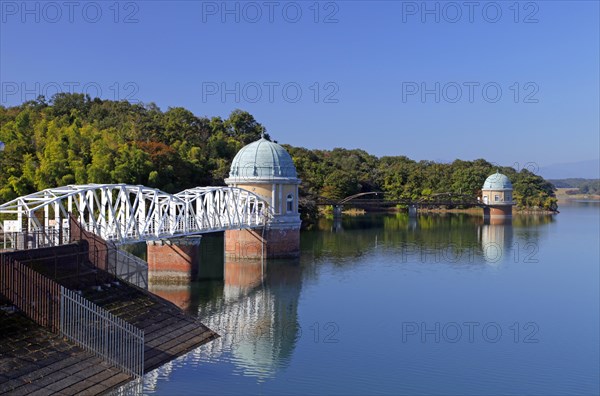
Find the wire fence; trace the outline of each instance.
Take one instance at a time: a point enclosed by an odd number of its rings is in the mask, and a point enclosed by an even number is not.
[[[0,294],[7,298],[27,316],[40,325],[61,334],[87,350],[136,378],[143,376],[144,370],[144,332],[81,296],[76,292],[68,289],[27,265],[35,264],[23,251],[14,253],[0,254]],[[27,262],[20,262],[24,257]]]
[[[0,255],[0,293],[10,300],[19,309],[29,317],[39,324],[50,329],[56,333],[59,329],[60,293],[60,285],[52,280],[44,276],[11,257]]]
[[[141,288],[148,289],[148,266],[146,262],[139,258],[122,250],[112,241],[106,241],[99,236],[86,230],[74,217],[71,217],[70,227],[72,239],[87,243],[88,248],[89,260],[95,267],[105,271],[122,280]]]
[[[109,260],[114,261],[114,265],[108,266],[115,271],[113,274],[120,279],[143,289],[148,289],[148,266],[147,262],[136,256],[126,251],[116,248],[114,248],[113,254],[109,255]]]
[[[125,372],[135,377],[143,377],[144,369],[144,332],[89,301],[72,291],[61,286],[60,301],[60,333],[89,351],[118,367]]]
[[[146,262],[120,249],[115,245],[87,232],[79,232],[76,245],[69,230],[46,229],[34,232],[0,232],[0,293],[9,299],[23,313],[40,325],[60,334],[133,377],[134,381],[120,390],[118,394],[140,394],[142,387],[141,379],[144,373],[144,332],[69,289],[79,289],[85,285],[100,285],[116,277],[138,287],[147,289],[148,266]]]

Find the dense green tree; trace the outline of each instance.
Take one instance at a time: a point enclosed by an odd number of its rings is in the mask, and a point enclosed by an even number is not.
[[[549,210],[556,210],[557,206],[556,198],[554,196],[554,186],[540,176],[534,174],[525,168],[518,173],[511,169],[505,169],[507,176],[512,177],[514,190],[513,194],[518,206],[528,208],[541,208]]]
[[[321,193],[323,197],[335,200],[339,200],[348,196],[356,194],[360,191],[360,185],[358,182],[355,172],[347,172],[337,169],[331,172],[325,179],[325,184]]]
[[[45,188],[74,183],[119,183],[142,184],[172,192],[203,185],[222,185],[228,174],[232,159],[242,147],[264,135],[269,138],[265,128],[249,112],[234,110],[227,119],[199,117],[184,108],[176,107],[162,111],[153,103],[148,104],[92,99],[84,94],[56,94],[48,103],[43,97],[10,108],[0,107],[0,140],[7,145],[0,155],[0,203]],[[518,171],[508,167],[496,168],[483,159],[472,161],[457,160],[452,163],[418,162],[403,156],[377,158],[359,149],[312,150],[286,145],[302,182],[300,186],[300,203],[304,219],[317,213],[315,202],[320,197],[339,199],[361,192],[382,191],[391,199],[418,199],[439,193],[451,192],[477,196],[486,177],[498,170],[510,178],[514,186],[514,197],[520,207],[556,208],[553,184],[526,170]],[[585,192],[594,193],[600,191],[598,180],[575,186]]]
[[[263,126],[258,123],[250,113],[237,109],[232,112],[230,116],[223,124],[229,136],[233,137],[244,145],[248,144],[258,139],[266,130]]]

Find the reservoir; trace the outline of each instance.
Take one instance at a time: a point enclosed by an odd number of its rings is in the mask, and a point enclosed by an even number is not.
[[[485,224],[481,216],[457,213],[435,214],[420,213],[415,220],[406,214],[370,214],[356,217],[344,216],[342,220],[323,219],[311,230],[301,232],[301,258],[288,260],[224,260],[222,236],[203,236],[200,274],[214,278],[180,285],[151,284],[150,290],[174,302],[222,336],[144,376],[144,393],[153,395],[242,394],[594,394],[600,393],[599,264],[600,205],[596,202],[574,202],[561,205],[559,215],[514,215],[511,222]]]

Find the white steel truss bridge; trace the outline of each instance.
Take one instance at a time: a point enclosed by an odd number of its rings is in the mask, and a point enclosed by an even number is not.
[[[138,185],[116,184],[87,184],[52,188],[17,198],[0,206],[0,232],[6,236],[12,233],[41,235],[48,239],[61,239],[68,234],[69,216],[73,215],[85,229],[109,241],[119,244],[189,236],[233,229],[250,229],[264,227],[272,217],[271,208],[265,200],[250,191],[233,187],[199,187],[186,190],[176,194],[170,194],[160,190]],[[52,244],[61,244],[58,240]]]

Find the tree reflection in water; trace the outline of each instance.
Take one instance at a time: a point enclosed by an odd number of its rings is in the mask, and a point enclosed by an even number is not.
[[[222,236],[203,236],[199,275],[205,279],[181,285],[150,284],[150,290],[176,304],[219,333],[221,337],[156,370],[145,377],[146,390],[154,389],[159,378],[168,378],[175,367],[231,362],[239,374],[256,378],[259,382],[272,377],[281,369],[288,365],[297,342],[302,333],[298,317],[298,304],[303,282],[318,276],[321,264],[325,261],[335,268],[349,268],[360,263],[356,258],[372,253],[377,249],[384,249],[402,265],[437,263],[452,265],[493,265],[499,268],[510,260],[536,259],[530,254],[545,228],[539,226],[554,221],[552,216],[516,215],[510,220],[485,220],[480,216],[453,213],[437,214],[422,213],[415,219],[405,214],[368,215],[343,218],[339,221],[321,219],[315,230],[303,232],[301,238],[301,258],[297,260],[233,260],[224,258]]]

